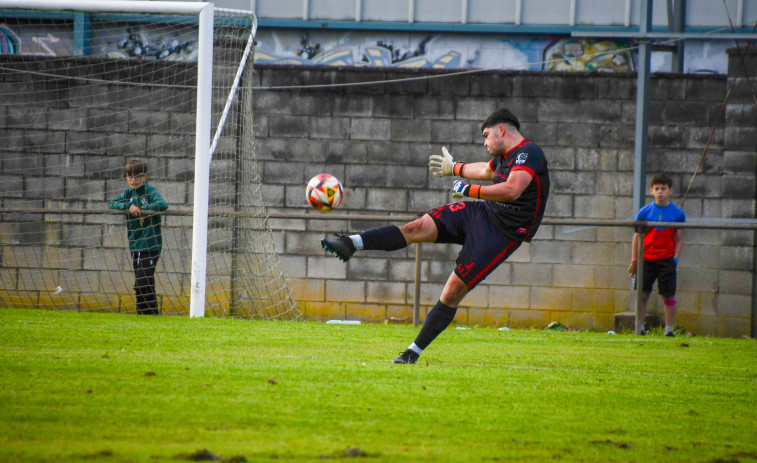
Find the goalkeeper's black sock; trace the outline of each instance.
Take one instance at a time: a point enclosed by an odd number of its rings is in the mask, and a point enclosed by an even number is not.
[[[363,244],[363,249],[368,250],[372,250],[395,251],[407,247],[407,243],[400,229],[395,224],[383,227],[372,229],[360,234]]]
[[[439,301],[437,303],[427,315],[420,332],[414,342],[414,345],[421,350],[425,349],[434,339],[450,325],[454,318],[458,308],[451,307]]]

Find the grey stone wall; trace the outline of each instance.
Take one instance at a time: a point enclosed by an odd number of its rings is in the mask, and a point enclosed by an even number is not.
[[[488,160],[478,128],[481,119],[500,106],[508,106],[521,118],[523,135],[542,146],[550,161],[552,188],[546,218],[630,219],[632,214],[633,148],[635,104],[635,75],[519,72],[482,72],[446,77],[443,71],[398,69],[256,66],[253,123],[264,197],[272,212],[311,213],[312,219],[270,219],[284,272],[305,316],[313,319],[346,318],[376,321],[394,318],[409,320],[412,314],[415,247],[391,253],[363,252],[345,264],[323,252],[318,240],[335,231],[357,232],[388,223],[364,220],[327,220],[307,207],[304,196],[307,179],[324,171],[341,179],[347,194],[337,213],[396,215],[396,223],[450,201],[451,179],[437,179],[428,173],[427,156],[447,146],[458,160]],[[149,159],[152,180],[174,209],[187,208],[192,199],[192,98],[181,98],[179,110],[167,114],[159,102],[140,101],[140,109],[124,107],[105,121],[97,116],[113,99],[91,96],[102,89],[81,84],[67,89],[55,82],[14,82],[6,75],[0,85],[19,89],[0,105],[0,202],[3,208],[101,207],[126,186],[121,174],[126,157],[138,151]],[[674,202],[680,204],[709,139],[709,147],[683,207],[690,222],[702,218],[754,218],[757,139],[757,111],[737,54],[730,55],[729,76],[661,75],[652,77],[648,161],[648,176],[664,170],[674,175]],[[627,273],[632,230],[614,227],[575,227],[543,224],[532,244],[525,244],[466,298],[458,315],[458,323],[539,328],[555,320],[577,329],[611,329],[615,313],[628,310],[631,297]],[[131,297],[122,217],[110,216],[3,213],[0,223],[0,300],[6,305],[29,303],[42,307],[62,308],[124,307]],[[755,237],[753,231],[687,230],[679,270],[679,326],[694,333],[733,336],[749,334],[755,303]],[[187,296],[191,218],[169,217],[166,224],[166,248],[158,271],[160,290]],[[422,314],[435,303],[457,257],[457,246],[428,244],[422,246],[421,281]],[[50,297],[46,281],[54,281],[64,271],[75,271],[75,284],[91,295],[74,300]],[[30,111],[15,106],[40,93],[54,93],[61,104]],[[757,55],[751,53],[745,62],[750,76],[757,76]],[[734,86],[720,119],[721,108],[731,82]],[[663,311],[656,294],[649,311]],[[393,83],[361,85],[367,81],[388,81]],[[146,100],[136,92],[129,101]],[[211,249],[209,258],[225,256]]]
[[[163,248],[156,277],[159,302],[162,314],[187,314],[189,306],[194,164],[196,64],[173,61],[111,60],[96,58],[52,58],[0,54],[4,72],[0,76],[0,279],[0,306],[131,312],[135,311],[133,280],[123,212],[105,210],[107,203],[127,188],[124,169],[128,159],[145,159],[149,167],[149,181],[169,203],[169,211],[163,217]],[[245,279],[234,280],[234,266],[242,260],[257,271],[256,259],[267,259],[273,237],[258,238],[255,248],[233,248],[237,237],[261,233],[260,219],[216,214],[209,221],[206,315],[224,315],[233,314],[249,317],[264,309],[269,317],[280,316],[272,306],[275,292],[245,291],[245,285],[258,277],[271,286],[284,283],[280,276],[262,270]],[[242,182],[236,189],[233,180],[247,170],[252,142],[243,143],[245,132],[238,124],[242,103],[234,103],[210,170],[210,205],[215,211],[254,212],[261,202],[256,182]],[[218,120],[236,66],[224,66],[216,61],[214,87],[219,103],[213,107],[213,121]]]
[[[484,72],[446,77],[440,71],[348,69],[257,66],[254,120],[256,145],[267,203],[274,212],[310,212],[304,198],[304,186],[310,177],[323,171],[335,175],[345,185],[345,200],[336,212],[401,216],[397,223],[450,201],[451,180],[432,177],[427,168],[428,155],[447,145],[457,160],[488,160],[478,127],[481,120],[498,107],[507,106],[519,116],[525,137],[543,146],[550,163],[552,187],[546,218],[632,219],[633,149],[636,75],[516,72]],[[614,314],[628,310],[631,299],[628,274],[632,229],[543,225],[532,243],[524,245],[465,299],[456,319],[460,323],[541,328],[554,320],[578,329],[612,329]],[[705,218],[755,218],[755,113],[746,83],[741,77],[722,117],[718,119],[732,76],[655,75],[652,79],[647,176],[666,170],[674,176],[674,202],[680,205],[708,141],[709,146],[683,206],[689,221]],[[415,246],[394,253],[362,252],[345,264],[323,252],[318,240],[335,231],[357,232],[387,223],[356,220],[323,220],[316,212],[313,219],[271,219],[287,276],[307,318],[348,318],[374,321],[412,316]],[[752,231],[687,230],[679,268],[678,325],[694,333],[734,336],[749,334],[754,295],[754,235]],[[457,246],[426,244],[422,246],[422,314],[435,303],[454,265]],[[649,311],[662,313],[661,299],[655,293]],[[361,83],[386,80],[394,83],[367,85]],[[308,87],[325,84],[345,85],[337,87]]]
[[[194,108],[192,91],[170,87],[192,85],[196,71],[191,64],[104,62],[82,58],[62,60],[0,54],[5,70],[0,77],[0,204],[3,209],[48,209],[50,214],[18,212],[3,213],[0,219],[0,305],[13,306],[89,310],[133,311],[133,277],[129,260],[124,217],[104,212],[107,202],[127,188],[123,170],[128,159],[145,158],[150,168],[150,183],[156,186],[174,209],[190,204],[192,187],[185,179],[192,178]],[[165,314],[180,310],[162,296],[189,293],[189,254],[185,243],[192,230],[179,216],[164,219],[164,241],[167,248],[157,277]],[[167,85],[154,92],[146,87],[105,84],[104,79],[86,80],[94,73],[116,80],[147,84],[161,79]],[[59,213],[75,209],[100,211],[96,214]],[[56,294],[56,285],[65,289]]]

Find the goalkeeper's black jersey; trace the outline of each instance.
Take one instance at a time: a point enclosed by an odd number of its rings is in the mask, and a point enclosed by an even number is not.
[[[514,231],[519,235],[525,235],[524,240],[531,241],[539,226],[543,217],[549,193],[550,183],[548,168],[548,164],[542,149],[536,144],[523,140],[520,144],[502,156],[492,159],[489,164],[494,173],[493,184],[505,182],[513,170],[524,170],[531,175],[532,180],[517,200],[505,202],[485,201],[487,208],[492,215],[493,221],[496,225],[509,231]]]

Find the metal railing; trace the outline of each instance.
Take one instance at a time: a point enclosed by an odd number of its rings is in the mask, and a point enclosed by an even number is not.
[[[543,218],[542,225],[549,225],[585,227],[574,231],[598,227],[629,227],[640,233],[645,234],[649,227],[662,228],[673,228],[747,230],[757,230],[757,219],[731,219],[700,221],[681,222],[654,222],[626,220],[575,219]],[[331,220],[355,220],[389,222],[402,221],[406,222],[416,219],[422,215],[357,215],[328,213],[330,214],[294,213],[269,213],[270,218],[312,219]],[[416,243],[415,262],[413,318],[413,326],[419,326],[420,310],[420,277],[422,256],[421,251],[421,243]],[[644,321],[640,319],[642,295],[643,265],[637,265],[637,279],[635,305],[635,332],[638,332]],[[751,337],[755,337],[757,330],[755,326],[755,303],[753,301],[750,326]],[[639,242],[637,260],[643,263],[644,243],[642,238]]]
[[[710,219],[702,221],[674,222],[654,222],[627,220],[556,218],[543,218],[542,225],[549,225],[583,227],[569,232],[600,227],[628,227],[639,233],[646,233],[649,227],[662,228],[737,230],[757,230],[757,219]],[[404,214],[398,215],[331,213],[310,212],[306,213],[284,212],[256,212],[210,210],[208,216],[245,216],[256,217],[264,214],[270,219],[332,220],[353,220],[383,222],[407,222],[420,218],[423,214],[408,215]],[[0,214],[14,213],[33,214],[51,214],[55,215],[72,214],[98,215],[105,214],[123,215],[125,211],[108,209],[67,208],[63,209],[36,208],[1,208]],[[421,243],[417,243],[415,253],[413,319],[413,325],[418,327],[420,320],[420,298],[422,250]],[[641,325],[640,314],[642,295],[642,284],[636,284],[635,316],[635,330],[637,333]],[[751,313],[750,329],[751,337],[757,336],[756,318],[757,304],[753,301]],[[162,216],[192,216],[193,210],[176,210],[161,211]],[[637,260],[643,263],[644,240],[639,240]],[[637,265],[637,282],[643,282],[643,265]]]

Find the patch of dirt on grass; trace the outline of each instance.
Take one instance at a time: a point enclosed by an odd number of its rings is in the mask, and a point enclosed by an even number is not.
[[[219,456],[206,449],[202,449],[190,454],[179,454],[174,457],[175,459],[191,461],[221,461],[227,463],[245,463],[248,461],[244,455],[237,455],[227,458],[222,458]]]
[[[203,450],[198,450],[193,453],[189,454],[179,454],[175,456],[175,460],[176,459],[191,461],[221,461],[221,458],[213,453],[206,449],[201,449]]]
[[[319,460],[330,460],[346,458],[359,458],[374,457],[378,455],[370,454],[361,449],[357,448],[346,448],[341,452],[337,452],[332,455],[324,455],[318,456]]]
[[[92,454],[84,455],[81,457],[86,460],[91,460],[103,458],[109,458],[113,456],[114,455],[113,451],[109,450],[103,450]]]
[[[592,444],[607,444],[615,446],[619,448],[627,449],[631,449],[631,445],[627,443],[621,442],[617,442],[607,439],[603,441],[591,441]]]

